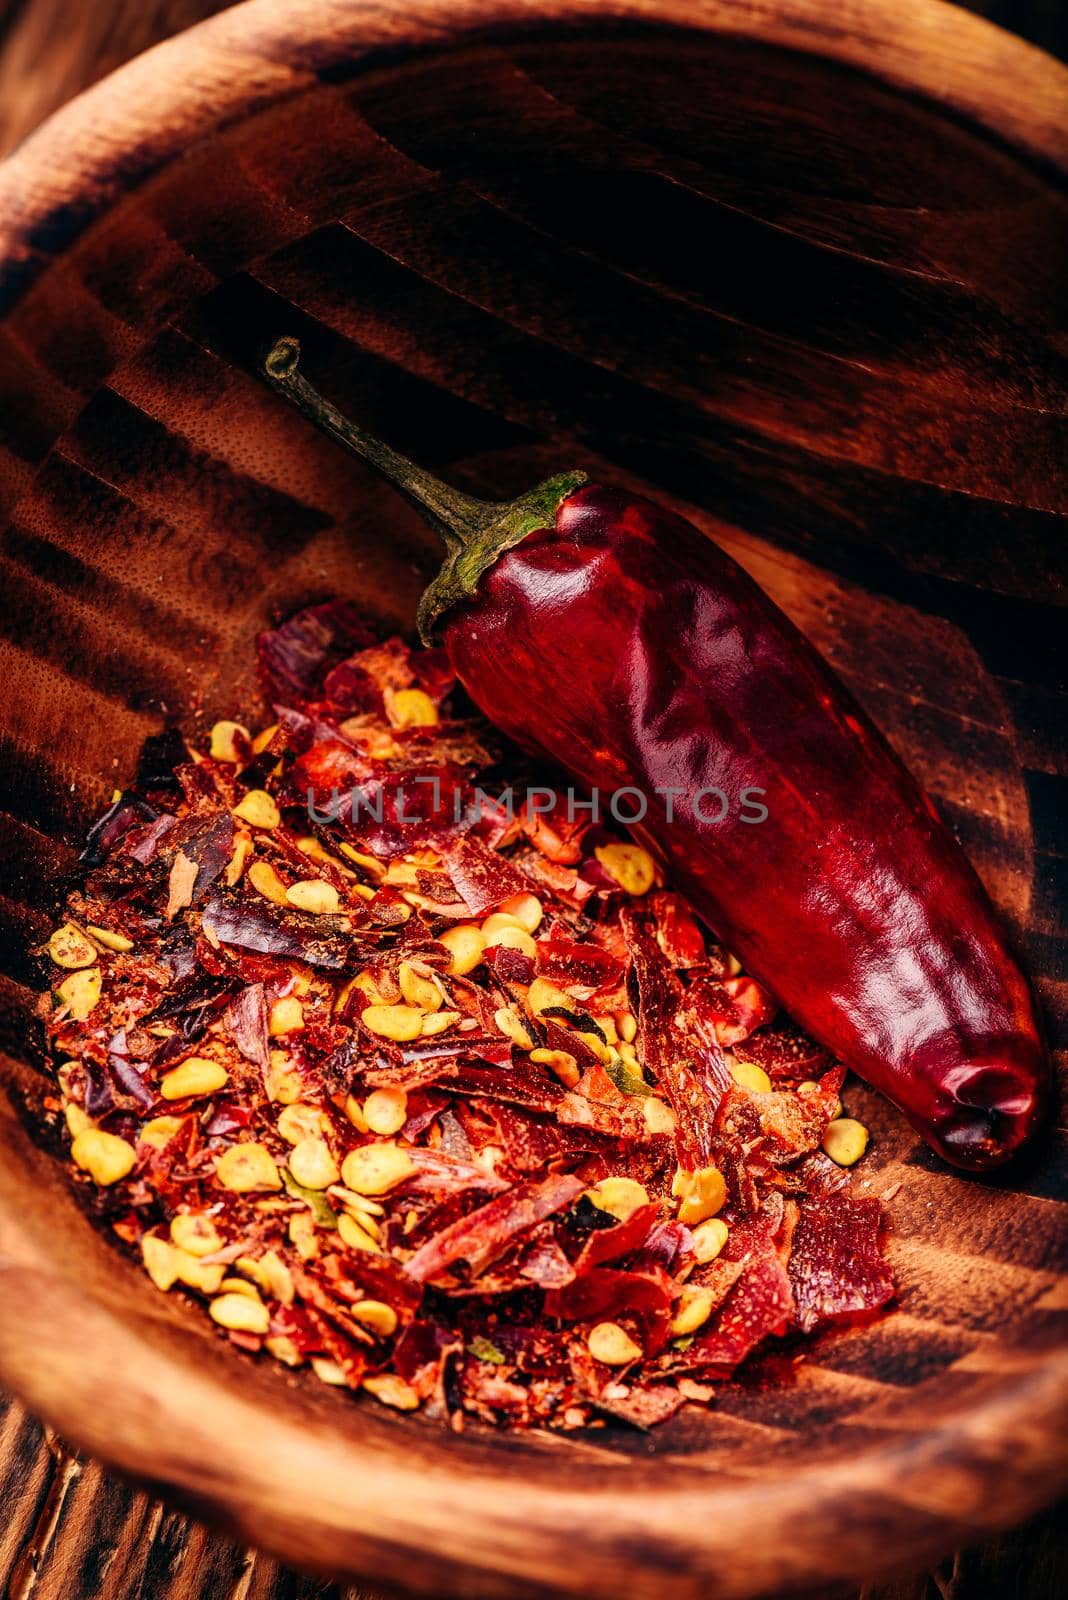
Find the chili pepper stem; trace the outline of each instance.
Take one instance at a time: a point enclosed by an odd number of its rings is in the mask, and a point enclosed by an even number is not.
[[[408,501],[418,509],[442,539],[448,555],[441,571],[422,596],[417,615],[420,637],[428,644],[437,620],[446,609],[474,594],[480,578],[504,551],[515,546],[532,531],[552,525],[560,502],[589,479],[579,470],[553,476],[512,502],[497,504],[470,497],[448,485],[348,419],[299,372],[300,344],[294,337],[277,340],[264,359],[263,368],[268,381],[325,434],[390,481]]]

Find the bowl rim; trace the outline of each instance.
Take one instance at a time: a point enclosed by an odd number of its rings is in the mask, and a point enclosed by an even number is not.
[[[495,37],[647,24],[750,40],[838,62],[968,120],[1048,170],[1068,176],[1068,65],[976,15],[940,0],[405,0],[403,11],[371,0],[350,0],[343,8],[329,0],[244,0],[149,49],[109,74],[53,113],[0,163],[0,261],[19,266],[0,281],[0,318],[49,264],[135,187],[226,126],[310,89],[322,71],[424,47],[491,42]]]
[[[636,1594],[690,1600],[714,1586],[724,1598],[866,1576],[941,1555],[950,1545],[1020,1520],[1068,1483],[1062,1443],[1068,1420],[1068,1350],[1018,1361],[982,1408],[942,1419],[920,1438],[907,1434],[801,1473],[792,1465],[750,1484],[680,1483],[666,1473],[664,1490],[621,1505],[614,1472],[582,1492],[582,1561],[569,1571],[559,1536],[577,1521],[573,1488],[500,1480],[492,1457],[483,1467],[444,1475],[426,1472],[418,1454],[364,1460],[349,1442],[340,1450],[327,1429],[299,1440],[286,1420],[231,1393],[215,1368],[183,1375],[180,1395],[164,1383],[170,1364],[102,1304],[86,1302],[37,1247],[17,1214],[5,1207],[0,1224],[0,1377],[31,1409],[105,1463],[192,1505],[289,1561],[441,1594],[444,1585],[474,1583],[485,1596],[551,1591],[609,1595],[625,1583]],[[1049,170],[1068,175],[1068,68],[982,19],[935,0],[407,0],[402,11],[370,0],[247,0],[138,56],[59,110],[0,165],[0,326],[35,281],[137,188],[227,127],[313,90],[325,69],[366,67],[414,50],[612,25],[657,24],[776,46],[835,61],[964,119]],[[98,1397],[121,1374],[124,1405],[101,1410]],[[301,1467],[280,1486],[270,1467],[283,1456]]]

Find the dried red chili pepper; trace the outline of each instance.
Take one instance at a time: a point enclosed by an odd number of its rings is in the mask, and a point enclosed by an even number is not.
[[[282,339],[266,359],[267,376],[315,422],[391,480],[437,527],[449,551],[444,568],[422,599],[418,623],[425,638],[438,622],[456,675],[489,719],[527,750],[556,759],[591,791],[639,790],[649,804],[646,820],[632,830],[660,853],[699,912],[814,1037],[895,1102],[934,1149],[955,1165],[978,1170],[1004,1162],[1033,1134],[1047,1100],[1049,1072],[1029,989],[979,880],[927,799],[868,718],[807,641],[740,567],[680,516],[624,491],[589,484],[580,472],[556,476],[508,505],[491,505],[454,492],[348,422],[298,374],[299,345]]]

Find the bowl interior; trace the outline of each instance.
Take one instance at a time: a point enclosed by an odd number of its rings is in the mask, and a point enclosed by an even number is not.
[[[973,123],[849,66],[755,40],[630,22],[358,56],[350,50],[282,95],[261,94],[173,158],[53,216],[8,268],[0,372],[9,412],[0,463],[5,610],[0,641],[0,734],[8,779],[1,851],[7,1110],[1,1125],[0,1237],[7,1260],[0,1361],[8,1380],[95,1450],[225,1514],[286,1554],[426,1587],[504,1583],[686,1594],[713,1577],[724,1594],[864,1572],[1022,1513],[1053,1489],[1051,1420],[1065,1308],[1062,1155],[1053,1138],[1020,1169],[987,1184],[950,1176],[876,1097],[851,1084],[846,1101],[876,1135],[860,1185],[889,1199],[897,1307],[877,1322],[769,1353],[706,1414],[688,1411],[651,1438],[606,1428],[569,1440],[444,1433],[242,1358],[95,1234],[35,1131],[31,945],[47,932],[81,830],[165,719],[197,731],[219,715],[264,713],[249,667],[256,630],[302,603],[345,592],[394,629],[409,631],[433,542],[413,512],[272,397],[253,375],[259,351],[280,333],[302,338],[307,371],[344,409],[461,486],[497,499],[573,463],[676,503],[742,562],[826,653],[927,786],[1009,920],[1057,1030],[1064,1026],[1062,862],[1048,828],[1065,780],[1057,746],[1065,501],[1063,293],[1068,207],[1052,172]],[[577,1562],[563,1509],[594,1506]],[[275,1451],[302,1468],[279,1485]],[[832,1514],[848,1486],[853,1515]]]

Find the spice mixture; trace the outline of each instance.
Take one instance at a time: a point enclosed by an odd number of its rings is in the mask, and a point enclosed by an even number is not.
[[[148,743],[135,787],[120,794],[89,836],[86,879],[45,951],[54,966],[46,1012],[60,1091],[45,1104],[69,1129],[71,1158],[94,1211],[139,1257],[159,1290],[192,1293],[231,1342],[407,1411],[422,1405],[459,1427],[466,1413],[494,1422],[576,1428],[609,1414],[644,1427],[701,1402],[766,1338],[871,1313],[892,1295],[878,1200],[853,1195],[846,1170],[864,1154],[867,1131],[840,1111],[844,1070],[777,1012],[771,998],[704,930],[645,849],[568,804],[507,807],[499,796],[528,772],[483,721],[466,714],[441,654],[377,638],[353,608],[338,602],[304,611],[259,641],[260,667],[274,722],[254,736],[238,722],[216,722],[204,751],[170,733]]]

